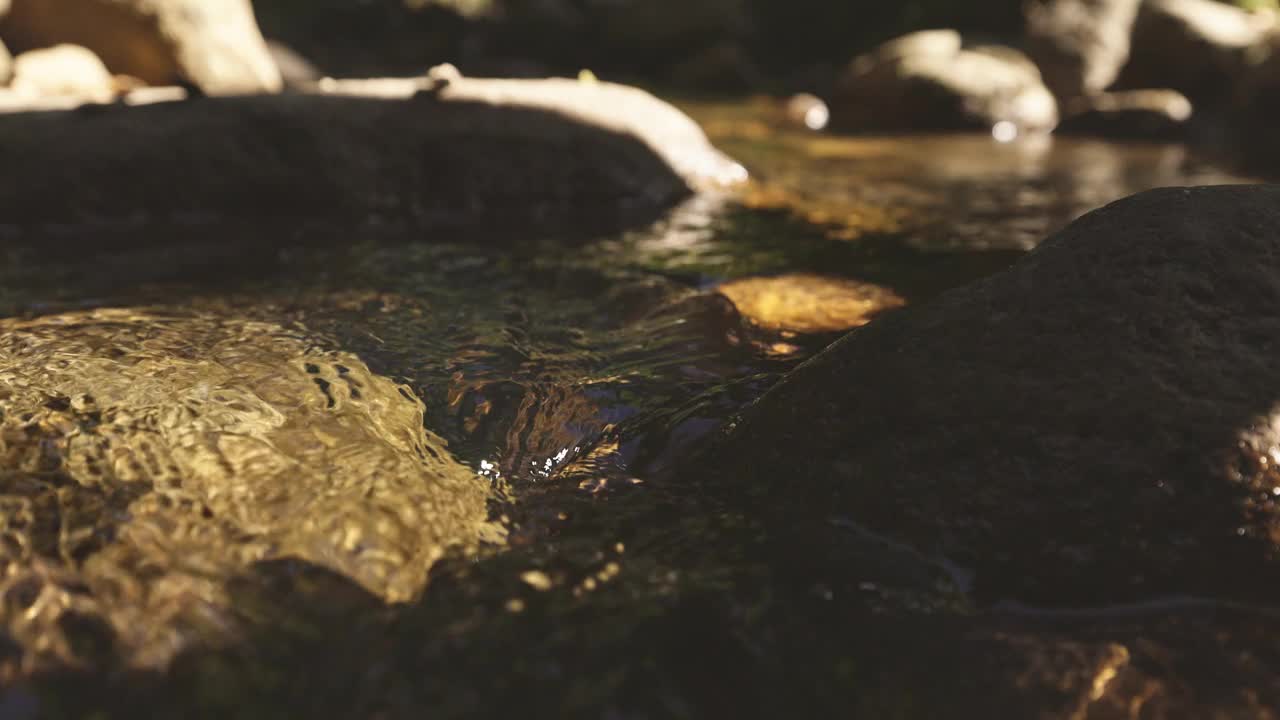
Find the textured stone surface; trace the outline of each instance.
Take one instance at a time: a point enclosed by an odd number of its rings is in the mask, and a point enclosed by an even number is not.
[[[793,373],[744,413],[699,466],[704,472],[768,498],[763,510],[782,521],[864,526],[973,571],[977,597],[1057,604],[1101,604],[1174,595],[1195,595],[1272,602],[1280,598],[1274,578],[1280,556],[1280,421],[1280,380],[1272,359],[1280,339],[1280,188],[1265,186],[1151,190],[1089,214],[1048,240],[1008,271],[946,295],[929,305],[899,311],[854,332]]]
[[[84,46],[98,54],[113,72],[135,76],[153,85],[171,85],[185,80],[209,94],[222,94],[279,91],[282,81],[262,38],[249,0],[16,0],[0,31],[17,52],[66,42]]]

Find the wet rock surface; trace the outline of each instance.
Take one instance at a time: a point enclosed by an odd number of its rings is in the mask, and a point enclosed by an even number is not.
[[[693,121],[645,92],[620,86],[572,81],[483,81],[422,79],[339,82],[319,93],[208,99],[58,115],[26,114],[0,118],[0,134],[11,162],[26,168],[23,174],[6,176],[0,188],[6,223],[24,238],[59,225],[98,224],[102,233],[117,231],[118,242],[146,240],[140,224],[187,226],[251,218],[264,229],[283,218],[306,218],[309,224],[388,222],[428,227],[552,225],[572,217],[576,224],[616,224],[648,218],[692,192],[692,185],[739,182],[746,171],[712,148]],[[79,172],[72,178],[63,171],[73,163]]]
[[[60,45],[54,47],[26,52],[14,58],[11,86],[13,92],[33,97],[46,96],[68,96],[84,102],[105,102],[115,94],[113,79],[99,58],[86,48],[73,45]]]
[[[797,332],[838,332],[863,325],[880,312],[902,306],[905,301],[890,290],[871,284],[854,282],[845,279],[806,274],[792,274],[773,277],[744,278],[721,285],[717,291],[727,297],[746,318],[760,326],[777,330]]]
[[[1274,220],[1280,194],[1273,186],[1151,190],[1074,222],[1008,271],[917,309],[896,313],[853,333],[793,373],[737,420],[703,470],[788,508],[864,525],[974,570],[978,596],[1050,604],[1108,603],[1184,594],[1272,604],[1280,522],[1280,484],[1272,469],[1277,446],[1269,343],[1277,324]]]
[[[349,578],[373,595],[394,603],[415,599],[426,583],[427,570],[448,551],[473,553],[482,540],[500,540],[501,529],[488,523],[489,483],[453,459],[443,440],[422,429],[423,405],[408,389],[373,373],[352,354],[330,350],[304,330],[216,316],[150,314],[144,311],[102,310],[4,322],[0,340],[0,492],[5,540],[0,594],[7,598],[3,622],[21,651],[13,661],[30,670],[64,663],[159,669],[193,646],[219,648],[252,622],[234,602],[231,584],[258,563],[294,558]],[[93,652],[82,652],[87,624]]]
[[[268,52],[248,0],[17,0],[0,25],[0,34],[18,51],[69,43],[87,47],[101,57],[113,72],[135,76],[153,85],[169,85],[188,82],[209,94],[272,92],[280,90],[281,77]]]
[[[993,46],[964,48],[959,34],[946,29],[914,33],[889,42],[854,60],[839,85],[832,102],[832,127],[849,130],[888,129],[900,130],[976,128],[988,129],[1003,121],[1029,132],[1048,132],[1057,122],[1056,101],[1043,84],[1035,64],[1013,48]]]

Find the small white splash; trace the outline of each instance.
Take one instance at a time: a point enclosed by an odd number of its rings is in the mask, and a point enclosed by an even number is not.
[[[994,124],[992,128],[992,136],[997,142],[1004,143],[1012,142],[1018,137],[1019,131],[1016,124],[1007,120],[1003,120]]]

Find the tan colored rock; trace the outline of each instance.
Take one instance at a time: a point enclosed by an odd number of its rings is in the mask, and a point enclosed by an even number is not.
[[[33,98],[48,97],[67,97],[83,102],[109,102],[115,94],[113,78],[101,61],[93,52],[80,46],[65,44],[39,50],[28,51],[17,56],[14,60],[11,87],[14,92]]]
[[[1138,11],[1140,0],[1032,0],[1026,7],[1029,52],[1040,68],[1046,84],[1061,101],[1104,91],[1115,80],[1129,57],[1131,29]]]
[[[1035,65],[1013,48],[987,46],[975,48],[961,48],[959,34],[946,30],[916,33],[896,39],[854,60],[831,101],[832,127],[845,130],[951,129],[972,127],[990,129],[1000,123],[1010,123],[1014,132],[1048,132],[1057,124],[1057,102],[1042,82]]]
[[[1202,110],[1229,99],[1248,71],[1253,55],[1275,28],[1275,15],[1271,13],[1252,13],[1231,5],[1213,0],[1147,0],[1143,4],[1133,31],[1131,58],[1116,83],[1116,89],[1164,87],[1182,92]]]
[[[0,40],[0,86],[7,84],[11,78],[12,70],[12,63],[13,59],[7,47]]]
[[[279,91],[283,81],[267,50],[248,0],[16,0],[8,17],[0,25],[0,33],[19,51],[66,43],[80,44],[96,52],[113,72],[136,76],[155,86],[189,82],[208,94],[230,94]]]

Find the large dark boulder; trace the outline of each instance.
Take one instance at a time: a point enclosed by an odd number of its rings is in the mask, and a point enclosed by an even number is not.
[[[189,226],[239,220],[248,228],[265,228],[280,220],[294,232],[306,226],[326,227],[339,222],[514,228],[597,220],[611,224],[652,216],[703,184],[742,180],[746,171],[714,149],[693,120],[647,93],[623,86],[565,80],[500,81],[426,79],[331,82],[315,93],[203,99],[138,107],[113,106],[58,114],[22,114],[0,118],[0,138],[8,163],[25,170],[0,179],[0,210],[10,231],[28,236],[59,226],[95,223],[103,230],[123,226],[125,236],[143,229],[162,236],[164,223]]]
[[[791,374],[734,421],[691,472],[754,496],[757,511],[785,527],[820,538],[867,529],[974,574],[973,592],[980,600],[1099,605],[1180,595],[1275,603],[1280,597],[1280,420],[1280,371],[1280,186],[1235,186],[1149,191],[1092,212],[1049,239],[1006,272],[945,295],[930,305],[896,311],[855,331]]]

